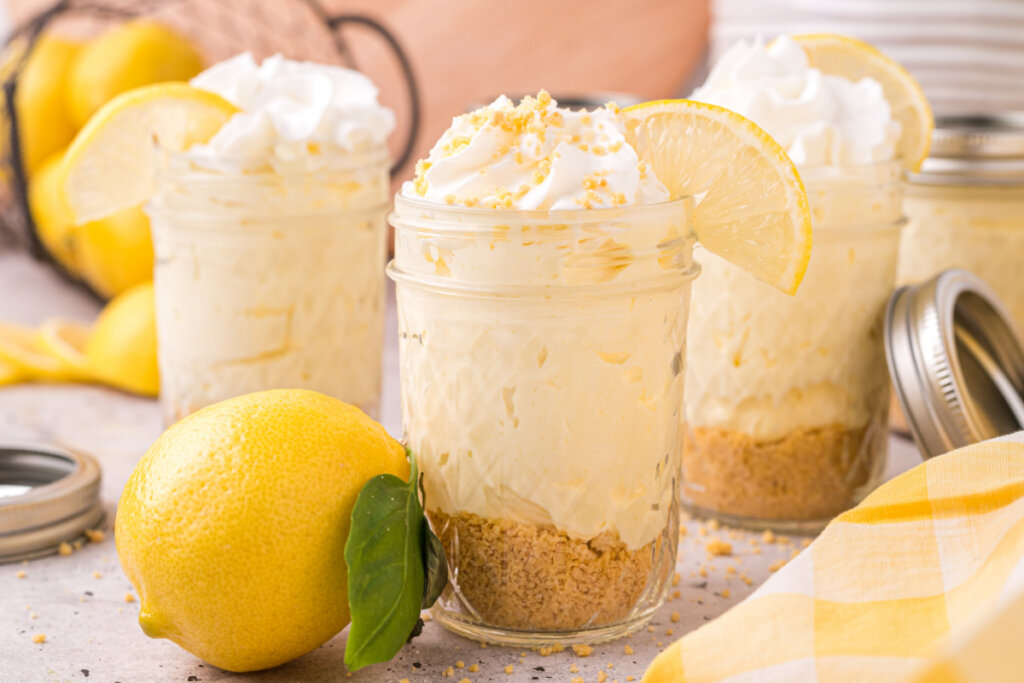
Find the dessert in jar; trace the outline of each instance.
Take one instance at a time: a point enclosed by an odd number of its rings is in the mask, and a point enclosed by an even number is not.
[[[756,121],[788,151],[805,182],[813,223],[813,247],[804,282],[793,298],[778,293],[712,253],[697,253],[705,273],[695,285],[691,310],[683,464],[683,502],[692,511],[738,525],[812,531],[860,500],[878,482],[886,458],[889,387],[883,340],[883,311],[895,282],[902,213],[902,122],[896,120],[882,84],[869,76],[855,81],[838,73],[827,73],[811,64],[814,49],[785,35],[770,44],[740,42],[722,58],[692,98],[728,107]],[[871,48],[840,37],[821,37],[858,50]]]
[[[332,395],[376,415],[379,400],[385,288],[386,216],[389,193],[389,163],[384,141],[395,123],[391,112],[377,103],[377,88],[364,76],[348,69],[271,57],[259,64],[247,53],[207,69],[191,85],[218,94],[240,108],[207,143],[165,156],[148,210],[154,238],[158,352],[165,417],[170,423],[208,404],[240,394],[272,388],[308,388]]]
[[[397,284],[404,436],[423,473],[424,507],[446,550],[450,582],[434,609],[435,618],[448,628],[477,639],[516,645],[593,642],[620,636],[644,624],[664,598],[677,552],[678,498],[686,326],[690,285],[698,270],[692,259],[694,202],[679,187],[670,192],[635,143],[651,130],[612,105],[593,111],[564,109],[543,92],[516,104],[502,96],[488,106],[455,119],[396,198],[391,221],[396,231],[395,257],[388,271]],[[764,201],[798,214],[799,181],[794,171],[783,179],[768,173],[765,183],[781,195]],[[696,150],[703,133],[692,123],[679,123]],[[715,165],[703,155],[704,165],[673,155],[674,169]],[[793,165],[771,156],[772,169],[785,175]],[[744,206],[752,202],[724,191],[719,194]],[[755,134],[729,138],[751,147]]]
[[[452,581],[436,608],[439,619],[456,628],[568,633],[618,625],[657,607],[674,564],[678,518],[676,496],[683,355],[689,282],[697,271],[691,257],[688,199],[668,202],[668,192],[625,140],[621,117],[612,108],[587,113],[561,109],[543,92],[516,105],[503,96],[487,107],[455,120],[395,200],[395,225],[404,432],[424,474],[424,493],[429,519],[446,548]]]
[[[1024,207],[1024,112],[972,116],[938,117],[932,148],[920,171],[909,175],[904,202],[908,223],[902,235],[898,279],[902,285],[920,282],[947,268],[963,268],[981,277],[999,296],[1011,312],[1018,329],[1024,329]]]

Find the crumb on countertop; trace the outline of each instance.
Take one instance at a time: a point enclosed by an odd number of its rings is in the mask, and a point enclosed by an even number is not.
[[[706,544],[705,548],[708,554],[712,556],[727,556],[732,554],[732,544],[726,541],[719,539],[713,539]]]

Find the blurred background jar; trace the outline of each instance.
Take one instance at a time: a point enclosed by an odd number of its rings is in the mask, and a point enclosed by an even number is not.
[[[937,119],[930,156],[923,164],[920,172],[909,175],[904,206],[909,223],[902,238],[899,272],[900,284],[920,282],[948,268],[963,268],[981,277],[1007,305],[1018,328],[1024,329],[1024,157],[1024,116],[1023,112],[949,117]]]
[[[156,261],[154,278],[161,399],[166,423],[171,423],[205,406],[241,394],[276,388],[307,388],[340,398],[377,418],[380,391],[385,302],[386,212],[389,205],[389,160],[385,148],[378,147],[359,154],[321,154],[318,168],[259,172],[212,171],[190,164],[187,153],[171,159],[159,183],[157,194],[146,208],[152,224]]]
[[[880,482],[887,452],[889,382],[882,336],[884,310],[895,281],[901,224],[901,162],[877,162],[873,164],[801,168],[814,223],[814,244],[806,275],[794,297],[782,293],[703,249],[697,255],[705,273],[695,282],[690,318],[683,470],[683,504],[696,514],[739,526],[794,532],[815,532],[837,514],[855,505]]]

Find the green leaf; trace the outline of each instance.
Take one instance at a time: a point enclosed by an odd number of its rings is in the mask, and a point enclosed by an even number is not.
[[[448,581],[447,563],[442,543],[426,523],[424,529],[424,556],[425,582],[421,608],[426,609],[432,606],[440,596]]]
[[[410,465],[410,478],[407,483],[392,475],[379,475],[371,479],[360,492],[353,510],[350,534],[344,551],[348,570],[348,585],[351,625],[345,652],[345,665],[353,671],[371,664],[390,660],[414,633],[422,606],[428,606],[427,597],[443,588],[447,580],[446,564],[440,543],[429,529],[419,497],[419,475],[415,456],[407,449]]]

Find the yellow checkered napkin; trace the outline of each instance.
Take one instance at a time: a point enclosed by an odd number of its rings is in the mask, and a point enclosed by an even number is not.
[[[658,656],[645,674],[644,683],[745,683],[806,682],[995,683],[1024,681],[1024,440],[1019,434],[1009,440],[986,442],[934,458],[880,487],[860,505],[832,522],[815,542],[744,601],[719,618],[679,640]]]

